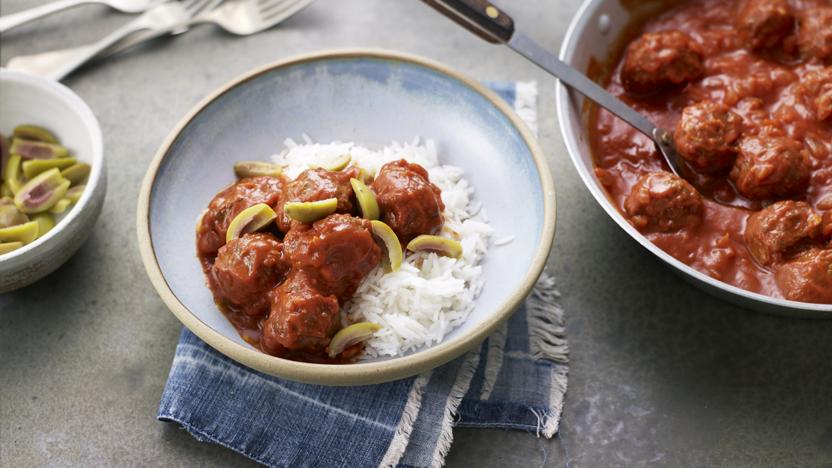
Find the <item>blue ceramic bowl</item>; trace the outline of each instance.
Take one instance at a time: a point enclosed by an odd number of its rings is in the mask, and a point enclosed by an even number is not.
[[[220,352],[250,367],[277,376],[306,382],[333,385],[367,384],[402,378],[436,367],[477,346],[508,317],[528,293],[541,272],[553,242],[555,219],[555,192],[550,172],[537,142],[512,110],[491,91],[443,66],[415,57],[379,51],[345,51],[309,55],[273,64],[242,76],[206,98],[171,132],[159,150],[145,178],[139,200],[138,232],[142,258],[155,288],[174,314],[193,332]],[[436,140],[442,163],[463,167],[496,231],[495,237],[515,236],[509,245],[492,248],[484,262],[486,284],[469,319],[438,344],[404,356],[348,365],[326,365],[295,362],[263,354],[242,340],[213,302],[195,254],[195,223],[215,193],[234,180],[232,164],[241,159],[266,160],[281,149],[285,137],[299,138],[304,132],[318,142],[352,141],[371,146],[421,137]]]

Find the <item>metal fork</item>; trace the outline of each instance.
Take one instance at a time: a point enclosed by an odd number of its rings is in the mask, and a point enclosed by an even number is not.
[[[13,28],[37,19],[68,9],[78,6],[88,4],[103,4],[122,12],[127,13],[140,13],[160,3],[160,0],[57,0],[50,3],[11,14],[0,16],[0,32],[4,32]]]
[[[210,23],[218,25],[227,31],[239,35],[250,35],[267,29],[281,22],[311,4],[313,0],[228,0],[215,8],[203,8],[201,13],[193,17],[180,27],[185,30],[192,25]],[[78,48],[66,49],[35,55],[15,57],[6,64],[9,68],[52,77],[60,76],[61,66],[88,46],[83,46]],[[150,30],[131,35],[105,49],[100,50],[96,55],[87,59],[107,57],[124,51],[134,46],[165,34],[164,32]]]
[[[194,16],[208,9],[212,9],[222,0],[186,0],[182,2],[169,2],[154,7],[132,21],[96,42],[89,45],[32,55],[15,57],[7,63],[7,68],[28,72],[58,80],[62,79],[123,39],[140,32],[148,32],[158,36],[168,34],[177,34],[187,31],[187,25]]]

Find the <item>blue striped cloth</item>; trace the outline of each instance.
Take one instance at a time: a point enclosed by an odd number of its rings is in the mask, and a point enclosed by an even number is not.
[[[159,409],[158,420],[178,423],[198,440],[219,444],[263,464],[276,467],[302,466],[343,467],[399,466],[414,467],[441,466],[453,440],[452,427],[481,427],[518,429],[551,438],[557,431],[567,380],[567,345],[563,333],[563,313],[558,306],[554,280],[544,274],[527,300],[505,324],[476,350],[429,372],[395,382],[371,386],[342,388],[302,384],[258,373],[223,356],[183,328]],[[533,83],[488,83],[535,129],[536,88]]]

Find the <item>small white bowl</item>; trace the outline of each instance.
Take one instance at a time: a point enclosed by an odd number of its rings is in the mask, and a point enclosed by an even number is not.
[[[91,165],[92,169],[87,182],[87,187],[79,201],[69,209],[52,230],[45,235],[19,249],[0,256],[0,294],[29,285],[54,271],[71,257],[89,236],[101,211],[106,191],[106,173],[104,167],[102,135],[97,120],[88,106],[70,89],[54,81],[44,78],[0,68],[0,132],[7,136],[15,126],[21,124],[32,124],[42,126],[54,132],[63,145],[68,147],[75,158]]]

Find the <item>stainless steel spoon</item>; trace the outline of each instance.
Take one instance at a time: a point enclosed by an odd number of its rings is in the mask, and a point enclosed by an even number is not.
[[[565,84],[622,119],[653,140],[671,171],[681,177],[682,175],[679,157],[674,144],[671,131],[656,126],[645,117],[575,69],[565,63],[523,34],[514,30],[513,18],[485,0],[422,0],[426,3],[486,41],[497,44],[506,44],[515,51],[559,79]]]

